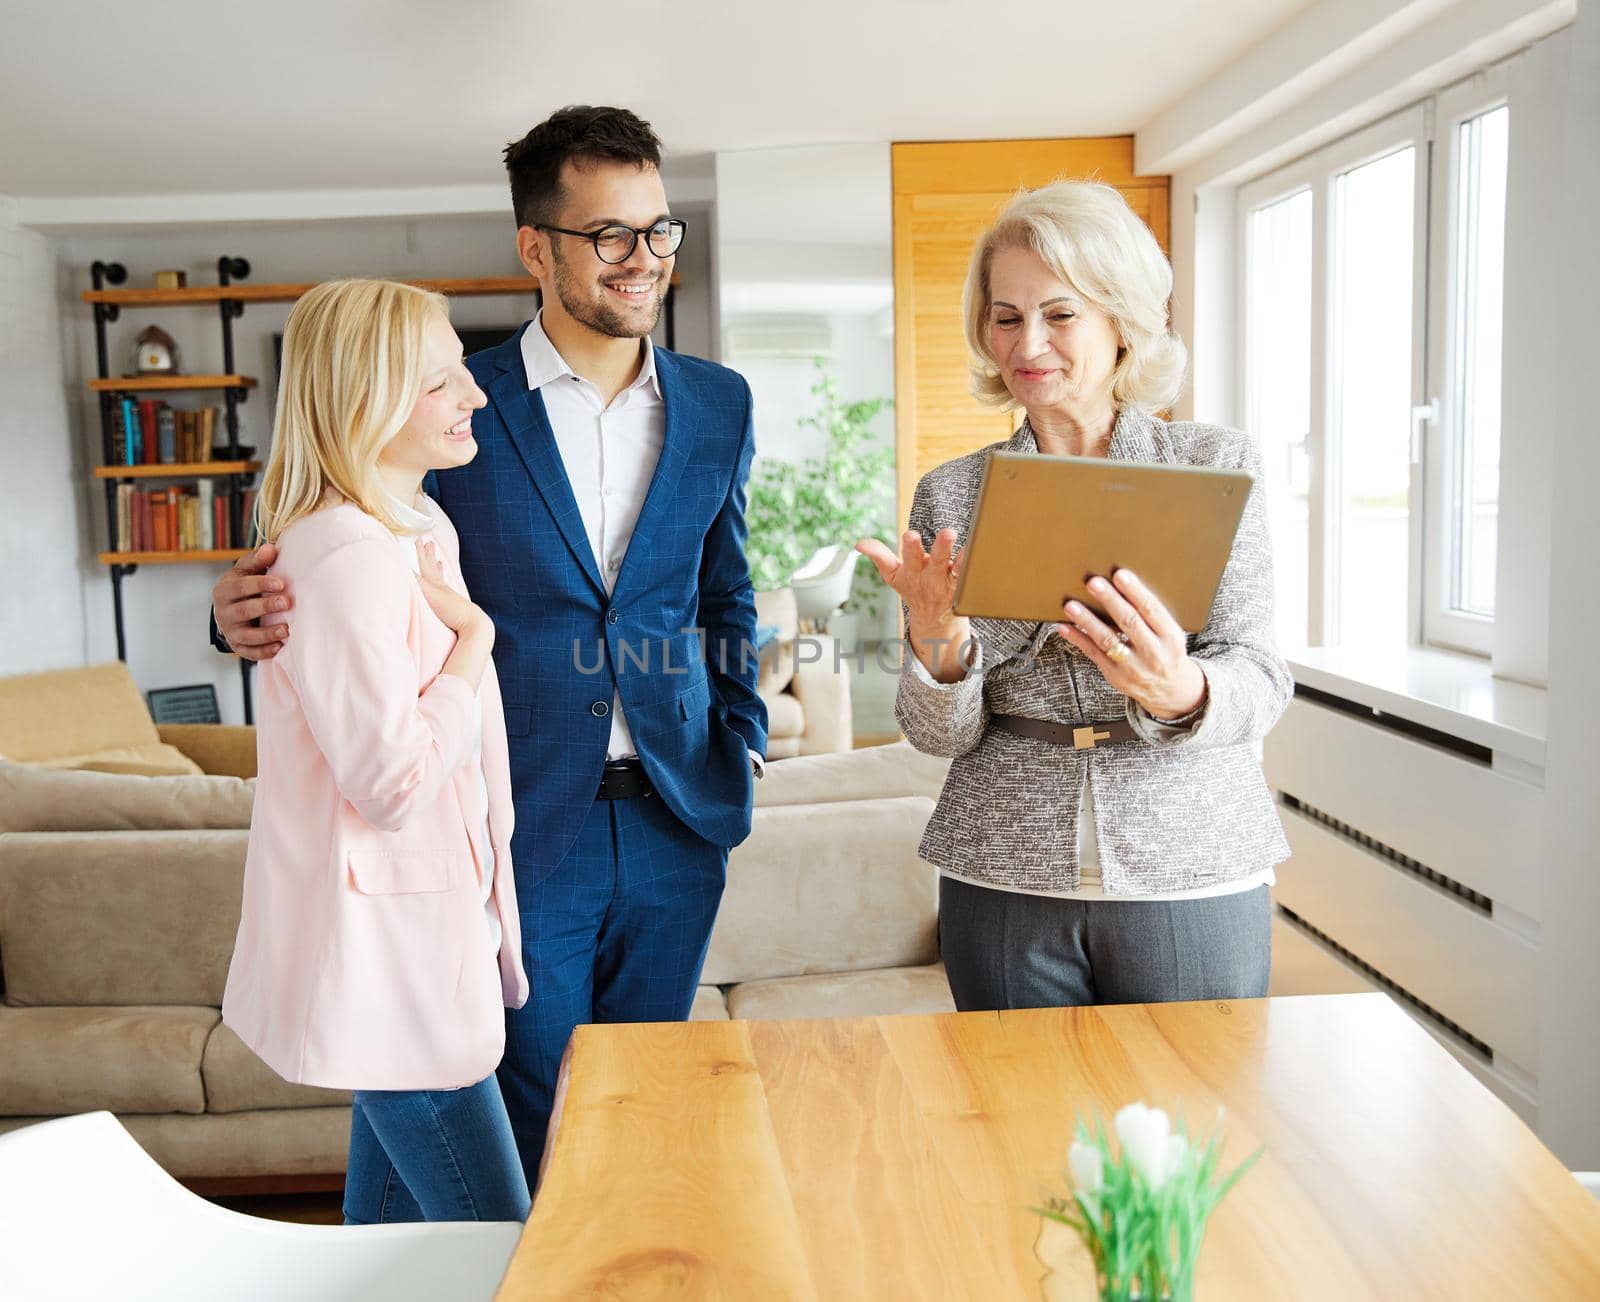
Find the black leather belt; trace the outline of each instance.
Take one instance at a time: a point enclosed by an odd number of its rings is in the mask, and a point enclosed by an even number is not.
[[[596,798],[603,800],[612,800],[639,797],[649,797],[654,793],[654,789],[640,761],[636,758],[611,761],[606,761]]]
[[[990,725],[1007,732],[1081,750],[1094,748],[1101,745],[1139,741],[1139,736],[1125,718],[1115,720],[1074,723],[1059,723],[1020,716],[997,714],[990,717]]]

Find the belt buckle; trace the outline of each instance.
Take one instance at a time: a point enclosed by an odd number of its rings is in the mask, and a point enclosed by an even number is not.
[[[1092,725],[1073,728],[1072,733],[1074,750],[1094,749],[1098,741],[1110,740],[1111,736],[1109,732],[1099,731]]]

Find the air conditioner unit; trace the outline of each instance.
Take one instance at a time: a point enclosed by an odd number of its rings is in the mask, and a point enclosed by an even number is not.
[[[737,359],[796,359],[807,360],[817,357],[832,358],[834,352],[833,331],[827,319],[820,317],[786,317],[772,320],[743,319],[726,326],[724,357],[731,361]]]

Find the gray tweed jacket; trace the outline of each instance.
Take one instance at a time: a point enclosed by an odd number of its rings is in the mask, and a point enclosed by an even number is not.
[[[1231,881],[1282,861],[1290,853],[1254,745],[1273,727],[1292,695],[1292,677],[1274,645],[1271,555],[1260,485],[1252,490],[1206,628],[1188,641],[1208,680],[1208,700],[1200,717],[1187,727],[1164,726],[1114,689],[1095,666],[1045,624],[973,619],[980,652],[972,670],[959,683],[939,685],[911,655],[897,687],[896,715],[910,742],[922,752],[955,758],[919,849],[923,859],[977,881],[1026,890],[1062,891],[1078,885],[1078,821],[1082,784],[1090,783],[1104,887],[1109,895],[1186,889]],[[1246,434],[1213,425],[1165,422],[1132,410],[1118,416],[1109,453],[1114,460],[1243,468],[1260,479],[1260,454]],[[945,463],[924,476],[916,491],[908,522],[929,547],[938,528],[955,527],[964,546],[986,460],[995,450],[1037,452],[1032,430],[1025,424],[1010,440]],[[1081,751],[989,728],[990,715],[1002,713],[1066,722],[1127,717],[1144,741]]]

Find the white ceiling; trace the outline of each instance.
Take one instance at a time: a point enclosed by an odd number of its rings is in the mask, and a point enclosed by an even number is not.
[[[802,6],[758,0],[455,0],[164,0],[144,4],[81,0],[10,0],[0,18],[0,193],[19,198],[287,192],[499,183],[501,147],[555,108],[573,102],[625,104],[650,120],[677,159],[727,150],[816,143],[1132,133],[1308,5],[1309,0],[1119,0],[1113,3],[1019,0],[993,6],[968,0],[811,0]]]

